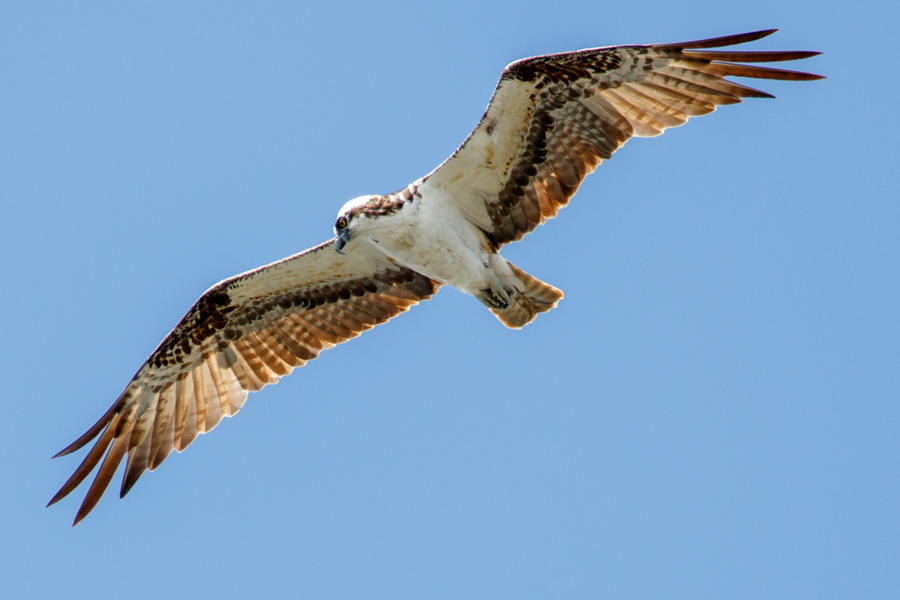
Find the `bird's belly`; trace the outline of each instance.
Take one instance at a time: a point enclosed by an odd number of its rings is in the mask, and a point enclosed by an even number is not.
[[[376,246],[396,261],[431,278],[454,287],[466,293],[475,294],[489,286],[488,252],[481,247],[480,241],[474,233],[460,232],[450,229],[442,229],[425,232],[414,229],[408,229],[399,235],[380,236],[375,242]]]

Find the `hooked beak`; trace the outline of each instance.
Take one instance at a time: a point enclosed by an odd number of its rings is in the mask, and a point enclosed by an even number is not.
[[[345,254],[341,251],[348,241],[349,235],[349,229],[344,229],[342,232],[335,236],[334,241],[334,248],[338,254]]]

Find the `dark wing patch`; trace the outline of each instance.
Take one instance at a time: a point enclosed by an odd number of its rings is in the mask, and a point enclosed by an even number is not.
[[[352,277],[290,289],[237,302],[229,295],[229,288],[241,279],[227,280],[205,293],[150,357],[114,405],[94,426],[57,456],[76,451],[101,435],[85,459],[50,502],[55,503],[75,489],[103,458],[103,462],[77,514],[75,524],[85,517],[101,498],[122,458],[128,457],[120,495],[124,497],[145,470],[154,470],[172,450],[183,451],[198,435],[212,430],[224,417],[235,415],[249,395],[317,357],[319,353],[386,321],[432,295],[440,284],[410,269],[390,264],[367,276]]]
[[[772,97],[767,93],[723,79],[727,76],[788,80],[820,79],[819,75],[741,64],[745,62],[773,62],[808,58],[817,52],[746,52],[703,50],[755,40],[775,32],[774,30],[669,45],[608,47],[525,59],[512,63],[504,71],[481,123],[452,157],[421,182],[444,189],[472,222],[482,229],[495,249],[506,243],[518,240],[559,211],[575,193],[584,178],[633,136],[647,137],[661,134],[665,129],[686,123],[689,117],[707,114],[720,105],[737,103],[747,97]]]

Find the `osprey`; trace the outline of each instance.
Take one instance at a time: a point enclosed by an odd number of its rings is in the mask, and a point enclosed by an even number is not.
[[[776,31],[771,30],[676,44],[607,47],[522,59],[505,67],[480,123],[453,155],[432,172],[394,194],[357,197],[342,207],[334,225],[334,238],[298,254],[220,282],[206,291],[148,358],[110,409],[83,435],[56,456],[72,453],[100,436],[80,465],[47,506],[67,496],[103,460],[75,519],[75,525],[94,508],[123,458],[128,455],[120,496],[125,496],[144,471],[156,469],[173,449],[179,451],[241,408],[249,393],[270,384],[334,346],[388,320],[429,297],[444,283],[477,298],[507,327],[520,328],[558,304],[563,292],[523,272],[497,253],[504,244],[519,240],[567,204],[586,175],[633,136],[650,137],[746,97],[773,97],[767,93],[726,80],[726,76],[789,80],[818,80],[818,75],[742,64],[806,59],[818,52],[740,52],[711,49],[760,39]]]

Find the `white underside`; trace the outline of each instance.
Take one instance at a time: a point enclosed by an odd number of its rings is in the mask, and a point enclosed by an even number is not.
[[[474,296],[496,283],[497,276],[512,275],[504,259],[493,253],[483,233],[461,215],[454,202],[438,198],[417,199],[393,214],[362,219],[352,237],[362,243],[369,243],[395,261],[440,282],[454,287]]]

